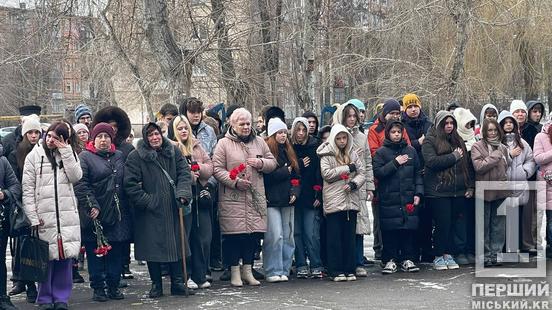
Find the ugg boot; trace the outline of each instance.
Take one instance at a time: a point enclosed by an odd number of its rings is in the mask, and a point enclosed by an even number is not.
[[[237,266],[231,266],[231,277],[230,282],[231,280],[231,285],[237,287],[242,287],[243,285],[243,284],[240,273],[240,267],[239,265]]]
[[[246,283],[251,286],[259,286],[261,283],[255,279],[252,273],[252,265],[248,265],[244,264],[242,268],[242,274],[241,276]]]

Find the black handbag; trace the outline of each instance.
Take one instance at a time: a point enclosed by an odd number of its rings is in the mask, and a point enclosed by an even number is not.
[[[20,252],[20,264],[19,275],[22,280],[34,282],[43,282],[47,279],[48,275],[49,249],[49,245],[46,241],[39,239],[37,230],[36,230],[29,235],[22,237]]]
[[[20,201],[15,199],[9,199],[13,202],[10,205],[8,212],[9,220],[9,237],[17,237],[26,234],[31,226],[31,224],[23,209]]]

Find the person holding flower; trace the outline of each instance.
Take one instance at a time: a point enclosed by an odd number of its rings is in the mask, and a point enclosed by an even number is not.
[[[415,248],[416,243],[415,238],[419,222],[418,216],[420,203],[423,193],[423,180],[421,172],[422,168],[415,148],[407,144],[402,135],[404,125],[400,122],[394,121],[387,124],[385,130],[385,138],[383,146],[377,150],[373,158],[374,174],[378,181],[378,191],[380,214],[380,223],[383,244],[382,261],[385,266],[381,273],[390,274],[398,270],[397,263],[399,263],[403,272],[416,272],[420,270],[415,264],[417,252]]]
[[[174,138],[178,143],[177,145],[190,166],[192,177],[192,192],[193,196],[191,217],[187,217],[190,223],[186,225],[191,253],[191,278],[188,282],[188,287],[207,288],[211,287],[206,278],[206,271],[208,270],[209,250],[212,238],[211,217],[213,201],[211,195],[213,186],[209,181],[213,173],[212,161],[207,153],[203,148],[201,142],[195,138],[192,132],[192,128],[187,118],[183,116],[176,116],[171,123],[174,131]]]
[[[90,276],[90,286],[93,290],[93,301],[104,302],[110,299],[123,299],[124,295],[118,289],[122,271],[123,249],[124,243],[131,241],[131,216],[126,197],[123,190],[124,164],[122,151],[116,150],[114,143],[115,133],[111,125],[107,123],[97,123],[91,131],[91,140],[87,143],[84,151],[79,154],[83,176],[75,187],[75,194],[78,200],[82,239],[88,259],[88,269]],[[102,232],[111,249],[106,251],[108,247],[100,240]],[[104,230],[101,232],[96,229],[99,223]]]
[[[259,234],[265,233],[267,229],[267,211],[263,173],[270,173],[276,168],[277,162],[264,140],[256,135],[251,127],[252,119],[251,113],[243,108],[237,108],[230,117],[230,127],[225,136],[217,144],[212,158],[215,178],[219,181],[219,219],[221,232],[223,236],[223,256],[226,264],[231,270],[231,284],[238,287],[243,286],[242,278],[248,285],[259,285],[260,283],[253,277],[252,266],[254,259],[254,253]],[[243,262],[243,269],[241,274],[239,263],[240,257]]]
[[[324,213],[327,219],[327,265],[329,274],[335,282],[356,280],[355,272],[356,264],[355,254],[356,250],[355,240],[357,219],[357,214],[361,207],[361,199],[359,190],[365,185],[366,177],[364,162],[353,148],[353,138],[345,126],[336,123],[331,130],[329,139],[318,147],[317,153],[320,157],[320,163],[323,182],[323,204]]]
[[[295,262],[298,278],[321,278],[323,269],[321,260],[320,231],[322,214],[321,210],[322,204],[321,189],[322,191],[322,180],[320,172],[320,160],[316,153],[320,141],[309,135],[309,124],[307,118],[303,117],[298,117],[293,122],[291,132],[291,140],[296,153],[300,169],[301,177],[300,187],[301,193],[295,204],[294,224],[295,252]]]
[[[264,174],[265,191],[267,202],[267,231],[264,236],[263,247],[263,265],[267,282],[287,282],[290,271],[295,248],[294,235],[294,207],[300,192],[300,174],[298,161],[294,150],[287,137],[288,130],[286,124],[278,118],[271,118],[268,123],[266,142],[272,154],[276,157],[278,165],[276,169],[269,173]]]

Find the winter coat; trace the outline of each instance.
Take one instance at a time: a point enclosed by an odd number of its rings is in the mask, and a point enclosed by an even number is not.
[[[411,142],[411,144],[415,149],[418,155],[418,158],[422,168],[423,166],[423,158],[421,155],[421,149],[422,145],[419,143],[418,139],[423,135],[427,136],[428,131],[432,125],[431,121],[428,118],[421,110],[419,117],[412,120],[404,111],[402,117],[402,122],[407,132]]]
[[[0,188],[4,196],[4,199],[0,201],[0,203],[6,208],[10,208],[14,202],[20,199],[21,193],[21,185],[18,180],[10,164],[6,158],[2,156],[0,159]],[[3,237],[9,233],[9,225],[3,225],[7,224],[9,219],[8,214],[5,210],[0,216],[0,233]]]
[[[368,136],[368,143],[370,150],[371,156],[374,156],[375,152],[382,146],[385,139],[385,124],[381,120],[379,116],[374,123],[370,126]],[[408,135],[406,128],[403,131],[402,135],[408,145],[411,145],[411,141]]]
[[[290,207],[289,201],[291,196],[300,197],[300,186],[292,186],[291,181],[292,179],[301,180],[300,176],[296,173],[294,169],[290,172],[288,167],[292,166],[284,145],[278,144],[279,150],[276,169],[269,173],[263,175],[267,203],[267,207]]]
[[[69,145],[63,148],[57,149],[52,153],[57,164],[55,169],[48,159],[41,140],[26,157],[24,166],[22,182],[23,194],[23,207],[32,227],[39,224],[41,219],[44,223],[38,230],[39,238],[49,243],[49,260],[59,260],[58,237],[57,223],[59,219],[63,250],[65,258],[76,258],[80,252],[81,240],[79,217],[76,199],[73,186],[82,178],[82,170],[77,156]],[[59,217],[56,213],[55,184],[57,180],[57,190]]]
[[[552,174],[552,145],[548,136],[550,128],[550,123],[543,125],[542,132],[537,135],[535,141],[533,152],[535,161],[539,166],[537,174],[537,181],[545,181],[544,174]],[[539,205],[539,209],[552,210],[552,185],[547,182],[546,185],[546,207]]]
[[[190,168],[179,149],[171,143],[168,139],[164,138],[160,149],[156,151],[149,144],[146,138],[139,141],[135,150],[131,152],[126,162],[124,176],[124,184],[126,193],[134,210],[134,223],[137,228],[134,232],[135,258],[139,260],[158,262],[175,262],[182,259],[181,238],[179,226],[179,213],[176,198],[183,198],[190,203],[192,198]],[[176,194],[168,179],[156,162],[157,161],[169,175],[176,185]],[[143,127],[143,136],[147,137],[147,128],[156,124],[150,123]]]
[[[467,158],[468,154],[464,154],[464,157],[457,157],[452,146],[450,146],[450,152],[445,154],[438,155],[436,147],[437,139],[437,130],[435,126],[439,126],[437,119],[432,128],[431,128],[422,145],[422,152],[425,164],[424,171],[424,193],[425,197],[437,198],[440,197],[464,197],[467,190],[475,188],[473,173],[473,168],[471,165],[471,160]],[[446,182],[441,176],[448,169],[452,169],[455,178],[450,182]],[[468,175],[465,174],[462,167],[462,160],[466,160]],[[449,111],[439,122],[445,120],[447,116],[453,117]]]
[[[102,224],[104,234],[108,242],[123,242],[130,241],[132,237],[132,218],[129,208],[123,185],[124,175],[124,164],[122,152],[116,150],[106,153],[98,153],[94,147],[93,142],[89,142],[87,149],[79,154],[80,162],[83,173],[81,180],[75,186],[75,193],[78,200],[79,212],[81,223],[81,232],[82,240],[88,242],[92,242],[96,240],[93,223],[89,215],[91,208],[97,208],[100,212],[98,218]],[[109,226],[104,222],[102,222],[102,210],[108,208],[118,208],[120,213],[120,220],[115,225]],[[119,201],[118,206],[115,199],[116,194]]]
[[[242,191],[236,188],[237,181],[230,178],[229,172],[236,167],[246,162],[248,158],[260,158],[264,164],[259,171],[247,165],[246,174],[257,193],[262,196],[265,192],[265,187],[262,173],[270,173],[276,168],[277,162],[264,140],[253,133],[251,139],[246,143],[242,142],[231,128],[217,144],[212,158],[215,178],[219,181],[219,221],[222,234],[248,234],[258,232],[266,232],[267,227],[266,216],[266,197],[259,197],[260,202],[254,206],[251,190]]]
[[[197,162],[200,167],[199,174],[199,183],[203,186],[207,185],[209,179],[213,174],[213,165],[211,159],[207,153],[202,146],[200,141],[194,138],[193,142],[192,157],[192,161]]]
[[[374,191],[375,189],[374,179],[372,165],[372,155],[367,140],[367,136],[361,132],[358,126],[351,128],[347,128],[353,139],[353,151],[357,152],[364,166],[364,172],[366,173],[364,186],[359,188],[360,200],[360,211],[357,217],[356,234],[367,235],[371,233],[371,229],[369,217],[369,211],[367,205],[368,191]],[[346,126],[340,122],[343,118],[343,110],[348,105],[354,105],[353,103],[349,102],[339,106],[333,116],[334,125],[337,123]]]
[[[361,158],[353,149],[353,138],[350,132],[342,125],[337,124],[332,127],[339,127],[339,129],[332,131],[328,140],[319,146],[317,153],[320,157],[321,170],[323,181],[323,198],[324,202],[323,209],[325,214],[329,214],[344,211],[360,211],[362,202],[360,190],[366,181],[366,175],[364,163]],[[345,148],[351,159],[351,163],[356,166],[356,172],[351,172],[349,165],[343,165],[338,163],[336,157],[338,149],[335,143],[335,137],[341,132],[346,132],[348,135],[348,143]],[[349,192],[344,191],[342,188],[351,182],[358,188]],[[342,177],[344,174],[348,175],[348,179],[343,181]]]
[[[471,152],[471,156],[475,172],[476,181],[491,181],[495,182],[500,181],[508,181],[507,171],[512,160],[509,154],[508,149],[505,145],[501,144],[497,148],[490,146],[485,140],[481,140],[473,145]],[[484,190],[484,201],[493,201],[507,197],[511,194],[509,191],[489,190]]]
[[[416,150],[412,147],[407,145],[403,139],[398,143],[394,143],[386,139],[383,146],[378,150],[374,156],[374,174],[378,181],[379,215],[380,226],[382,230],[397,230],[402,229],[415,230],[418,226],[418,206],[414,207],[414,212],[410,213],[407,212],[405,206],[413,201],[415,196],[422,198],[423,194],[423,181],[420,164],[418,159]],[[396,156],[407,154],[410,158],[405,164],[401,165],[395,160]]]
[[[311,136],[309,136],[306,144],[294,144],[293,146],[299,163],[301,176],[300,189],[301,195],[296,199],[295,207],[312,209],[315,200],[317,199],[321,202],[321,191],[315,191],[314,186],[322,186],[322,178],[320,172],[320,159],[316,153],[316,150],[319,145],[318,141]],[[310,158],[310,163],[308,167],[304,167],[303,158],[308,157]]]
[[[537,135],[540,132],[537,126],[534,124],[526,122],[520,129],[522,138],[529,144],[532,149],[534,148],[534,142]]]
[[[524,147],[521,154],[513,158],[508,168],[507,173],[509,181],[516,181],[516,189],[514,195],[519,198],[519,204],[524,205],[528,203],[529,195],[527,180],[536,172],[536,164],[533,157],[533,153],[530,146],[525,140],[521,139],[521,141]],[[510,141],[507,146],[509,152],[516,147],[515,141]]]

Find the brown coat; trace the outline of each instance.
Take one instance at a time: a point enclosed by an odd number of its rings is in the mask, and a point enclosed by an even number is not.
[[[508,179],[507,175],[508,167],[512,160],[509,154],[508,149],[505,145],[500,144],[498,149],[494,148],[487,144],[484,140],[480,140],[473,145],[471,151],[471,156],[476,174],[476,181],[507,181]],[[505,191],[485,190],[484,195],[484,201],[492,201],[508,197],[510,192]]]
[[[242,142],[229,130],[223,139],[218,142],[213,155],[214,176],[219,182],[219,217],[220,227],[222,234],[238,234],[260,232],[266,232],[267,227],[266,216],[261,214],[266,214],[266,198],[262,199],[261,205],[254,206],[252,202],[252,195],[251,190],[241,191],[236,188],[236,180],[230,179],[229,173],[234,168],[245,162],[249,158],[261,158],[263,165],[261,169],[257,170],[249,166],[246,168],[246,173],[250,180],[254,189],[259,193],[264,196],[265,190],[264,186],[263,173],[270,173],[276,168],[277,162],[262,138],[254,136],[251,141],[246,144]],[[264,210],[264,212],[259,212],[259,210]]]

